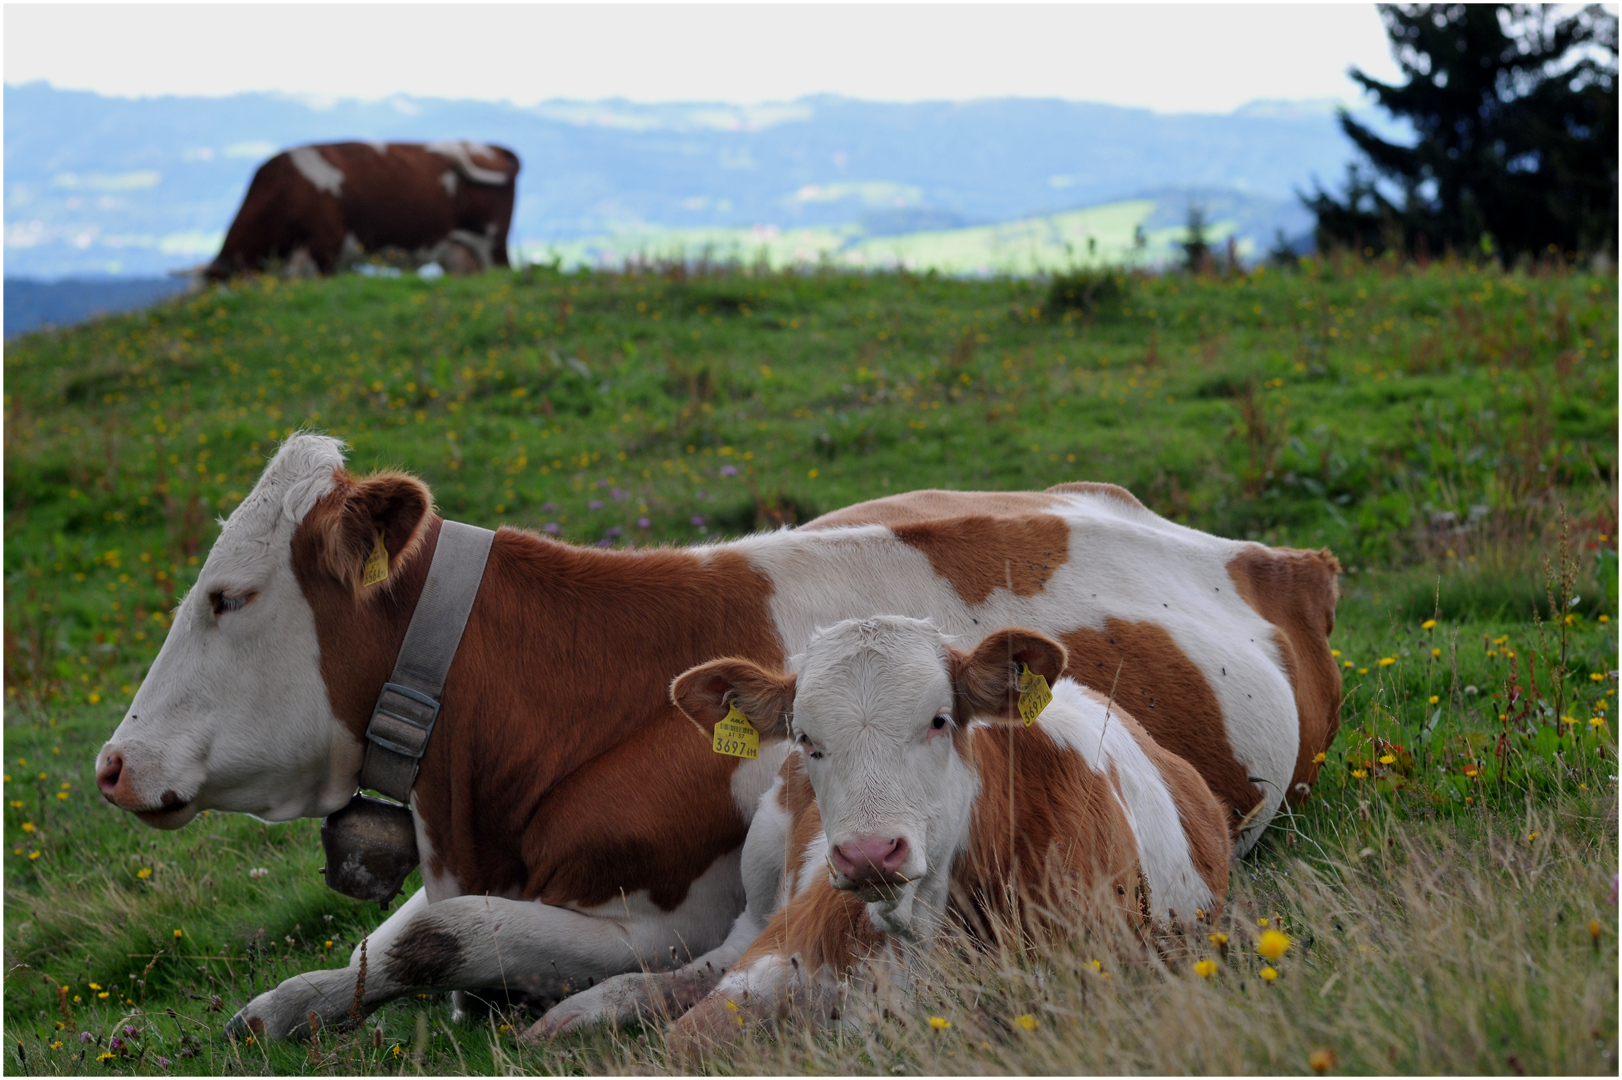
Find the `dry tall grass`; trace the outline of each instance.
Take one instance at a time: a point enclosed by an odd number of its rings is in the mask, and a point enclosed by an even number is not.
[[[1615,1074],[1617,1029],[1616,820],[1613,787],[1608,798],[1529,812],[1521,823],[1483,817],[1479,829],[1461,831],[1456,824],[1404,824],[1354,810],[1324,850],[1279,849],[1237,869],[1229,905],[1218,925],[1149,950],[1129,934],[1078,928],[1067,940],[1043,950],[986,952],[945,941],[909,995],[856,985],[845,1005],[856,1027],[829,1034],[792,1020],[746,1033],[735,1050],[703,1061],[702,1071],[719,1074],[1241,1073],[1264,1072]],[[665,1054],[658,1033],[627,1031],[533,1052],[497,1050],[497,1071],[681,1071]],[[1289,934],[1289,950],[1271,964],[1256,953],[1264,922]],[[1208,959],[1216,968],[1204,977],[1196,966]],[[1225,947],[1206,935],[1226,934]]]

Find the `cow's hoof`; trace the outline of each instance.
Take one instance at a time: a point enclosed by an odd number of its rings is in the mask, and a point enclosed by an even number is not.
[[[250,1016],[245,1008],[233,1016],[226,1024],[223,1033],[226,1038],[245,1043],[250,1037],[257,1041],[264,1039],[265,1023],[256,1016]]]

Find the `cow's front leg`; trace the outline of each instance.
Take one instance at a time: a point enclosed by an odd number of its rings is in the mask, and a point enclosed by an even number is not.
[[[479,896],[454,897],[430,905],[420,891],[368,938],[363,1011],[368,1012],[403,994],[479,988],[501,988],[541,997],[557,998],[580,986],[637,968],[656,965],[661,953],[680,943],[632,920],[590,915],[534,902]],[[228,1023],[227,1032],[241,1038],[250,1033],[266,1038],[308,1037],[310,1012],[324,1025],[342,1023],[355,1004],[359,949],[348,967],[296,975],[251,1001]]]
[[[756,940],[764,926],[764,919],[749,908],[739,917],[724,943],[715,949],[672,971],[634,972],[619,975],[567,997],[552,1008],[522,1035],[523,1042],[549,1039],[596,1023],[621,1025],[662,1016],[678,1016],[704,999],[714,989],[733,962]]]

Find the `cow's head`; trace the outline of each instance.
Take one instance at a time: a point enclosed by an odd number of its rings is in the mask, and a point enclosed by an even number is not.
[[[824,825],[831,883],[866,900],[875,923],[890,932],[909,933],[915,897],[938,913],[944,902],[952,860],[966,843],[979,784],[966,732],[971,722],[1018,723],[1019,663],[1054,682],[1066,663],[1063,646],[1033,631],[1012,628],[991,634],[969,654],[953,649],[932,622],[886,616],[842,622],[819,632],[792,662],[796,673],[769,671],[745,659],[722,659],[696,667],[674,681],[671,694],[678,706],[706,730],[720,720],[734,702],[766,737],[791,738],[801,752]]]
[[[395,473],[355,480],[343,471],[342,443],[334,438],[300,433],[285,441],[247,498],[226,520],[193,588],[178,605],[166,640],[120,725],[97,756],[97,783],[108,800],[160,828],[180,828],[204,808],[246,812],[269,822],[324,815],[343,807],[354,793],[362,756],[362,737],[335,717],[323,680],[315,619],[293,566],[293,536],[319,503],[320,513],[311,517],[319,572],[358,582],[361,565],[381,528],[393,562],[415,548],[430,518],[431,498],[422,482]]]

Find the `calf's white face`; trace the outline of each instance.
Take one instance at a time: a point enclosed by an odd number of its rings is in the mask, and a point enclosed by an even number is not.
[[[796,674],[770,673],[742,659],[715,661],[683,674],[673,685],[673,698],[701,727],[720,718],[734,701],[763,734],[790,737],[802,756],[823,823],[831,883],[866,900],[876,925],[895,934],[912,930],[915,901],[933,913],[943,909],[952,860],[968,841],[979,776],[966,756],[967,726],[976,716],[995,722],[1016,719],[1017,665],[1023,661],[1052,681],[1065,664],[1063,647],[1028,630],[999,631],[969,655],[953,650],[933,623],[895,616],[847,620],[819,632],[793,661]]]
[[[360,743],[334,716],[323,684],[314,616],[292,568],[292,533],[318,500],[331,491],[343,460],[338,439],[302,434],[287,439],[246,500],[232,513],[200,571],[197,584],[179,604],[169,634],[121,723],[97,756],[98,783],[107,799],[155,827],[178,828],[206,808],[247,812],[270,822],[325,814],[341,808],[353,793],[363,751]]]

